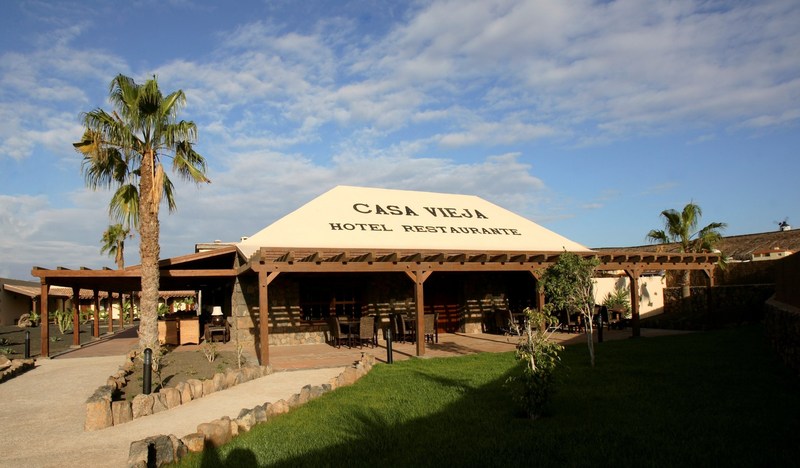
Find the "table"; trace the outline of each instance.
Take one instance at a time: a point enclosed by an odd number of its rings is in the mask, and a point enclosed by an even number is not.
[[[221,336],[223,343],[227,342],[228,338],[228,332],[227,328],[223,325],[223,326],[212,325],[208,324],[210,325],[206,325],[205,333],[204,337],[206,342],[211,342],[215,341],[213,336]]]

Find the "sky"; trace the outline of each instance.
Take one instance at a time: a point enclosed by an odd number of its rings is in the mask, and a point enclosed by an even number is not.
[[[45,0],[8,0],[0,17],[0,277],[31,279],[31,267],[114,267],[113,258],[100,253],[101,233],[108,227],[110,192],[86,189],[79,157],[71,145],[82,136],[81,113],[100,108],[111,111],[107,93],[112,79],[120,73],[142,82],[154,76],[165,93],[183,89],[187,102],[179,117],[196,122],[199,136],[194,148],[207,159],[210,184],[176,183],[177,212],[161,212],[161,258],[192,254],[196,242],[239,241],[339,184],[477,195],[588,247],[645,246],[648,231],[663,227],[661,211],[694,202],[702,208],[701,224],[727,222],[726,236],[773,231],[782,219],[800,226],[800,27],[800,2],[793,0],[732,1],[598,1],[576,0],[335,1]],[[138,238],[126,242],[126,265],[138,264]]]

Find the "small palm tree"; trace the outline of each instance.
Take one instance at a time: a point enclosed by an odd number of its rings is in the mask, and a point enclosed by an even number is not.
[[[679,245],[681,253],[698,252],[709,252],[713,250],[714,246],[722,237],[721,231],[727,227],[726,223],[712,222],[698,231],[697,228],[702,211],[698,205],[690,202],[679,212],[673,209],[662,210],[661,215],[664,219],[664,230],[651,230],[646,237],[648,241],[664,244],[675,243]],[[682,276],[682,297],[690,297],[690,270],[684,270]]]
[[[88,186],[95,189],[101,186],[118,187],[111,202],[111,212],[130,220],[129,226],[137,226],[140,238],[141,276],[142,293],[140,304],[141,317],[139,330],[140,348],[152,348],[154,356],[159,354],[157,326],[159,290],[159,206],[164,199],[172,210],[171,184],[162,165],[162,159],[172,158],[172,169],[182,177],[195,183],[208,182],[205,159],[192,148],[197,136],[196,124],[190,121],[177,120],[178,113],[185,104],[185,95],[180,89],[164,97],[154,76],[141,85],[125,75],[117,75],[109,86],[109,98],[114,109],[111,113],[99,108],[81,115],[85,129],[83,138],[73,146],[84,156],[83,168]]]
[[[124,269],[124,247],[125,239],[130,236],[130,230],[122,225],[118,223],[109,226],[107,230],[103,232],[101,240],[102,244],[101,249],[101,253],[106,253],[110,256],[114,256],[118,269]]]

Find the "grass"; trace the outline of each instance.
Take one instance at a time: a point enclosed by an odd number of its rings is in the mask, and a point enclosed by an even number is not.
[[[513,404],[506,379],[520,370],[511,353],[478,355],[441,359],[419,359],[378,366],[354,386],[343,388],[257,427],[218,450],[210,450],[182,459],[182,466],[650,466],[793,466],[800,457],[796,434],[800,434],[800,381],[775,360],[764,342],[760,327],[747,327],[707,333],[601,343],[597,348],[597,368],[589,368],[586,346],[570,346],[564,352],[558,387],[549,416],[536,421],[521,418]]]

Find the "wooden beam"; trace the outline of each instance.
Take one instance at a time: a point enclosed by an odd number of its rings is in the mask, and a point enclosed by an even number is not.
[[[469,262],[478,263],[484,263],[488,260],[488,256],[485,254],[479,254],[470,257]]]
[[[235,277],[238,273],[238,269],[202,269],[198,270],[160,270],[160,276],[166,278],[205,277]]]
[[[452,255],[448,257],[447,262],[450,263],[464,263],[466,260],[466,254],[460,253],[461,254]]]
[[[398,256],[397,252],[392,252],[379,257],[377,262],[384,263],[390,262],[394,263],[397,262]]]
[[[279,257],[274,261],[278,262],[282,262],[293,263],[294,261],[294,252],[290,251],[289,251]]]
[[[501,254],[497,255],[493,255],[490,260],[491,262],[496,263],[506,263],[508,260],[508,254]]]

